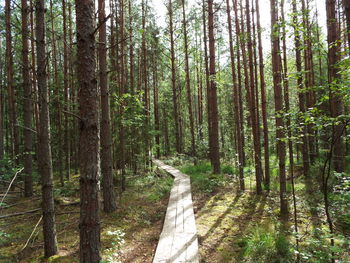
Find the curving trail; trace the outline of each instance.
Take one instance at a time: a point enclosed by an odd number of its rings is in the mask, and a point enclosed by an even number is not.
[[[198,263],[199,261],[197,232],[196,227],[192,201],[190,180],[189,176],[170,166],[166,165],[162,162],[158,160],[153,160],[153,163],[174,177],[174,183],[171,190],[170,196],[163,227],[153,261],[153,263],[175,263],[185,262]]]

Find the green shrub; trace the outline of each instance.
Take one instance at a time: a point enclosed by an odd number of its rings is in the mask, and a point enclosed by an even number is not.
[[[243,254],[244,262],[265,263],[267,262],[272,263],[284,263],[293,262],[293,257],[291,251],[291,247],[286,237],[282,233],[276,232],[267,228],[257,227],[245,238],[244,242],[241,242],[243,246]]]

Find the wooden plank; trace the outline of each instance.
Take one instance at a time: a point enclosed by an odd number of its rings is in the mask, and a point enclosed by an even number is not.
[[[163,262],[170,263],[190,262],[195,263],[199,263],[198,248],[198,241],[196,229],[195,220],[193,209],[191,190],[190,180],[189,176],[172,167],[165,164],[158,160],[153,160],[153,163],[174,177],[174,183],[171,190],[166,214],[162,231],[153,261],[153,263],[159,263]]]

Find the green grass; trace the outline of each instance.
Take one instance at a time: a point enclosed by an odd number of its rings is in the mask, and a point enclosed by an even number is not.
[[[194,189],[202,192],[209,193],[213,192],[217,187],[224,185],[227,180],[227,178],[222,174],[215,175],[210,172],[212,172],[212,168],[209,162],[201,162],[196,165],[186,165],[181,167],[180,170],[191,177],[192,187],[193,185]],[[229,166],[222,166],[225,167],[225,172],[229,172],[233,171],[233,168]]]

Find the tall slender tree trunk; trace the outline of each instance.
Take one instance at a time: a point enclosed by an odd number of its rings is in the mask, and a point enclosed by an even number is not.
[[[281,74],[282,70],[280,56],[280,42],[279,40],[280,34],[278,26],[278,6],[276,0],[270,0],[271,8],[271,34],[272,56],[272,69],[273,77],[274,97],[275,103],[276,137],[276,146],[279,165],[280,193],[280,208],[281,216],[284,220],[288,218],[288,207],[286,183],[286,171],[285,166],[286,152],[284,139],[285,139],[284,129],[283,112],[283,104],[282,83]]]
[[[346,19],[346,23],[348,42],[348,51],[350,55],[350,1],[346,0],[343,0],[344,10],[345,15]]]
[[[180,125],[178,103],[178,95],[176,83],[176,66],[175,49],[174,34],[173,17],[173,13],[172,0],[169,0],[168,10],[169,14],[169,27],[170,37],[171,51],[170,49],[171,55],[171,70],[172,74],[171,78],[172,86],[172,93],[174,113],[175,130],[176,148],[177,153],[181,153],[182,151],[180,133]]]
[[[187,98],[190,124],[191,140],[191,144],[192,148],[191,152],[193,156],[196,156],[196,149],[195,136],[194,119],[192,105],[192,97],[191,92],[190,77],[189,58],[188,45],[187,24],[185,8],[185,0],[182,0],[182,4],[183,24],[184,44],[185,60],[186,83]]]
[[[53,177],[51,153],[50,136],[49,100],[47,82],[47,74],[46,70],[47,62],[45,36],[45,7],[44,0],[36,0],[36,31],[37,53],[37,76],[39,96],[39,123],[40,127],[38,139],[38,168],[41,179],[42,192],[43,229],[45,257],[49,257],[53,255],[57,254],[57,244],[55,218],[54,200],[53,193]]]
[[[29,10],[27,0],[21,0],[22,26],[22,76],[23,80],[24,104],[24,127],[25,125],[24,134],[24,166],[25,184],[24,186],[25,196],[28,197],[33,195],[32,168],[32,130],[32,93],[30,79],[29,54],[29,35],[28,18]]]
[[[238,15],[237,0],[232,0],[235,18],[235,23],[236,41],[237,49],[236,47],[237,59],[237,66],[238,88],[238,106],[239,110],[240,130],[240,137],[242,141],[242,145],[243,165],[242,163],[243,167],[244,168],[246,161],[244,147],[245,149],[245,143],[244,122],[244,115],[243,102],[242,85],[241,60],[240,47],[239,49],[241,42],[240,38],[241,33],[239,23]]]
[[[209,66],[210,86],[209,101],[211,110],[212,111],[208,113],[211,115],[211,134],[208,134],[212,141],[212,144],[210,149],[212,160],[213,171],[216,175],[220,173],[220,158],[219,135],[218,114],[217,95],[216,76],[216,72],[215,47],[214,24],[214,19],[213,0],[208,0],[208,25],[209,47],[209,59],[210,57]]]
[[[340,53],[340,45],[337,43],[340,43],[340,33],[338,30],[338,22],[336,14],[336,10],[335,6],[336,2],[335,0],[326,0],[327,21],[327,25],[328,59],[328,82],[330,86],[330,90],[329,94],[330,98],[330,109],[331,117],[335,118],[343,113],[343,104],[341,96],[337,92],[339,91],[333,85],[334,82],[337,82],[339,75],[337,67],[337,63],[341,60]],[[343,126],[344,125],[340,124],[334,127],[335,135],[335,141],[333,159],[334,168],[336,172],[343,172],[345,168],[344,156],[344,152],[345,148],[342,136]]]
[[[248,57],[250,85],[247,88],[249,98],[250,110],[251,121],[253,134],[254,156],[255,164],[256,186],[257,194],[262,194],[262,185],[261,187],[262,179],[261,154],[258,119],[256,105],[256,95],[257,97],[255,86],[254,72],[253,49],[253,43],[251,33],[251,24],[250,9],[249,0],[246,0],[246,6],[247,28],[247,33]]]
[[[156,147],[156,158],[159,159],[160,157],[160,127],[159,108],[159,103],[158,84],[158,70],[156,58],[156,56],[154,53],[153,58],[153,91],[154,111],[154,126],[157,133],[155,137]],[[157,52],[157,51],[158,50],[154,51]]]
[[[243,165],[243,148],[241,134],[241,126],[239,111],[238,85],[237,82],[236,70],[234,54],[233,39],[232,27],[231,14],[229,0],[226,0],[227,12],[228,27],[229,33],[229,46],[230,52],[232,77],[233,91],[234,111],[235,125],[236,145],[237,143],[236,149],[238,156],[239,177],[240,183],[240,190],[244,191],[245,189]]]
[[[299,109],[302,114],[306,113],[305,100],[305,95],[303,89],[302,65],[301,50],[301,39],[299,27],[298,15],[297,0],[292,0],[293,10],[293,24],[294,30],[295,54],[296,58],[297,80],[298,91],[299,105]],[[309,159],[309,155],[307,135],[307,130],[306,125],[302,124],[302,148],[303,170],[304,176],[307,177],[309,172],[310,163]],[[304,123],[304,121],[301,122]]]
[[[207,37],[208,39],[207,30],[206,7],[206,3],[205,0],[202,0],[202,12],[203,32],[203,36],[204,54],[205,74],[206,87],[207,103],[207,109],[208,129],[208,134],[211,134],[211,125],[212,121],[211,120],[211,116],[210,111],[211,113],[210,94],[211,91],[210,87],[210,83],[209,78],[210,78],[209,69],[209,63],[208,48]],[[210,136],[209,138],[209,149],[211,149],[212,147],[212,141]],[[211,151],[209,150],[209,159],[212,161]]]
[[[267,117],[267,102],[266,95],[264,65],[264,60],[262,42],[262,30],[260,20],[260,11],[259,0],[256,0],[256,7],[257,29],[258,38],[259,62],[260,84],[261,99],[262,119],[263,123],[264,145],[264,181],[265,185],[269,190],[270,182],[270,171],[269,148],[269,133]]]
[[[77,40],[77,57],[79,58],[77,62],[77,74],[79,86],[80,130],[80,143],[79,147],[80,155],[80,200],[81,204],[80,213],[80,222],[79,226],[80,232],[80,263],[95,263],[100,262],[101,258],[100,253],[100,226],[99,203],[100,156],[99,152],[100,148],[99,131],[98,106],[98,92],[96,75],[95,44],[94,33],[95,29],[94,20],[95,9],[93,0],[75,0],[76,10]]]
[[[69,116],[67,113],[69,110],[69,73],[69,66],[68,49],[67,26],[67,17],[66,6],[67,0],[62,0],[63,25],[63,62],[63,70],[64,92],[64,111],[66,112],[64,120],[64,143],[65,161],[64,159],[65,165],[65,175],[68,180],[70,177],[70,143],[69,120]]]
[[[116,210],[116,202],[113,178],[113,170],[112,163],[113,165],[112,150],[112,141],[110,119],[110,106],[109,91],[107,71],[107,45],[106,29],[105,0],[98,0],[99,40],[98,50],[99,66],[99,80],[101,95],[101,128],[100,132],[101,144],[101,170],[103,185],[103,199],[104,211],[108,213]]]
[[[14,80],[13,63],[12,35],[11,14],[11,0],[5,0],[5,13],[6,35],[6,57],[7,79],[7,83],[9,112],[9,116],[11,128],[11,137],[12,141],[11,150],[11,154],[14,158],[16,164],[20,163],[19,162],[19,146],[20,142],[18,126],[17,120],[16,97],[13,80]]]

